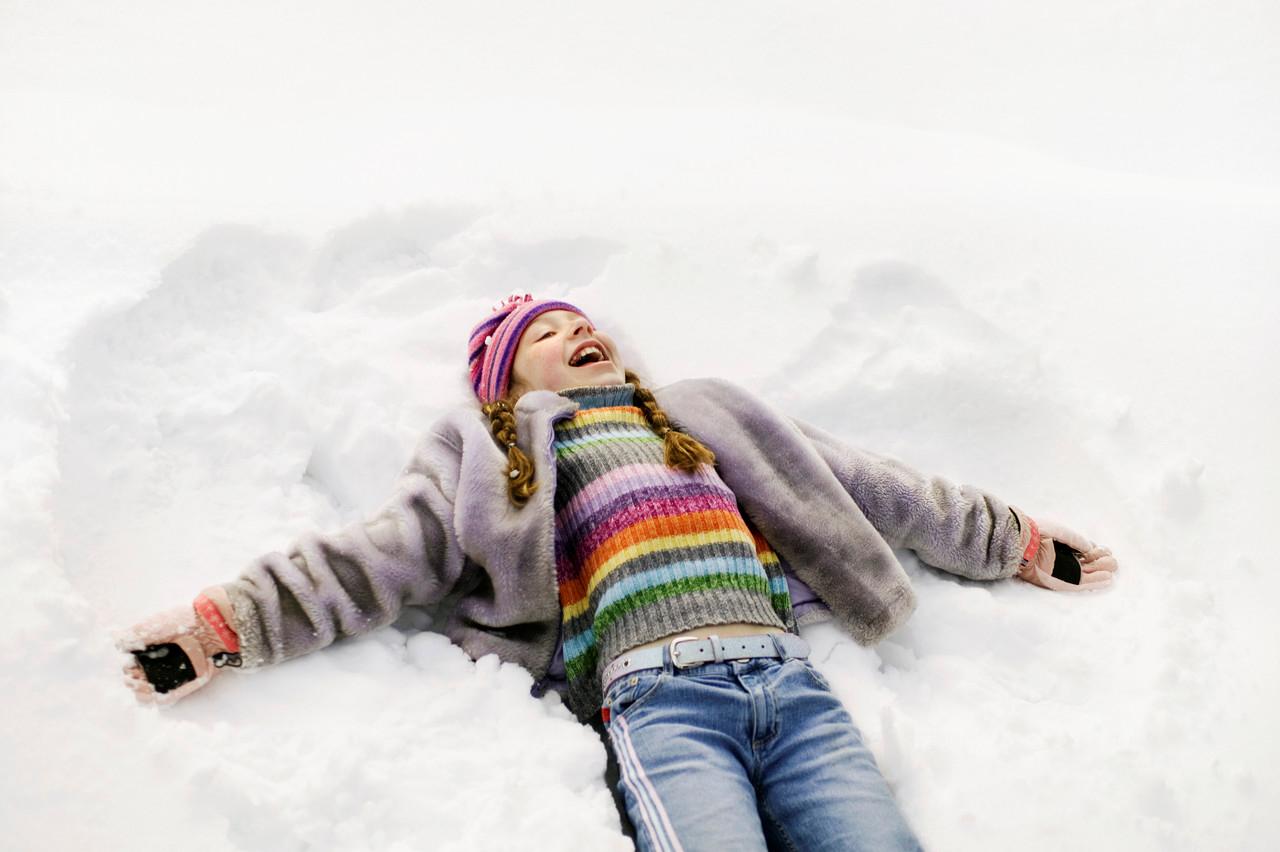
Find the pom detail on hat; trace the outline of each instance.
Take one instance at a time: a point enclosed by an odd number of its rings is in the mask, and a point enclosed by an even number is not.
[[[494,312],[500,311],[506,308],[510,305],[522,302],[532,301],[534,297],[530,294],[518,289],[513,290],[511,294],[495,303],[493,307]]]

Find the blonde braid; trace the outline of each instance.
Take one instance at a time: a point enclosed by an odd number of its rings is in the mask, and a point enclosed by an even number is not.
[[[642,410],[649,424],[664,441],[664,459],[667,466],[693,474],[701,464],[715,465],[715,454],[696,439],[672,426],[650,390],[643,386],[638,376],[630,370],[624,372],[626,382],[634,386],[634,399]]]
[[[508,491],[511,502],[518,508],[523,507],[538,488],[538,484],[534,480],[534,467],[531,461],[517,446],[517,426],[513,410],[517,398],[504,398],[481,406],[481,410],[489,418],[491,431],[499,446],[506,449],[508,461]]]
[[[643,386],[639,377],[631,371],[625,371],[625,379],[634,389],[634,400],[642,410],[648,423],[664,441],[664,462],[669,467],[693,474],[701,464],[715,465],[715,453],[691,436],[673,426],[649,389]],[[490,420],[491,432],[499,446],[506,449],[508,460],[508,491],[511,503],[521,509],[540,487],[534,479],[534,467],[531,461],[517,445],[517,430],[514,408],[517,398],[508,397],[481,406],[481,410]]]

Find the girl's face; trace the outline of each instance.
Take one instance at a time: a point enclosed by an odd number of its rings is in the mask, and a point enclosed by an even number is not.
[[[616,359],[616,345],[610,337],[593,328],[583,316],[567,310],[553,310],[540,314],[524,331],[518,346],[512,368],[511,390],[514,395],[534,390],[559,391],[574,387],[625,383],[624,368]],[[588,357],[579,364],[578,353],[587,351],[593,343],[599,350],[600,358]]]

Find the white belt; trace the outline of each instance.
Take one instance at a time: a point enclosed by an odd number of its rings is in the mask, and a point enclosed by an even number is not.
[[[628,652],[619,656],[605,668],[602,674],[603,691],[607,693],[612,682],[622,675],[638,670],[663,667],[668,651],[674,667],[682,669],[710,662],[738,661],[759,658],[807,658],[810,651],[808,644],[798,636],[786,632],[722,638],[713,634],[706,638],[688,636],[676,637],[665,645]],[[779,644],[784,653],[779,653]]]

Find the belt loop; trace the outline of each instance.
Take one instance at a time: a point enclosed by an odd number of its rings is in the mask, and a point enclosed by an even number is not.
[[[782,638],[787,634],[779,633],[768,634],[774,645],[778,653],[778,657],[780,661],[785,662],[793,658]]]
[[[671,676],[674,672],[674,668],[671,653],[671,643],[665,643],[662,647],[662,667],[664,675]]]

